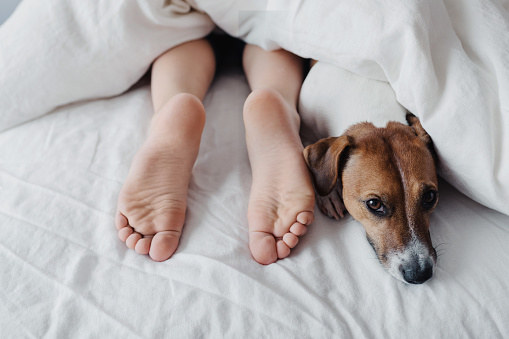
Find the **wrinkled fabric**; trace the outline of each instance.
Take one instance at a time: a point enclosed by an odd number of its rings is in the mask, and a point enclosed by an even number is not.
[[[440,202],[431,220],[431,236],[440,256],[434,277],[423,285],[407,285],[393,278],[382,268],[366,240],[363,227],[349,216],[339,222],[328,219],[317,211],[315,221],[289,257],[267,267],[256,264],[249,253],[246,215],[251,179],[242,120],[242,105],[249,92],[244,76],[234,73],[218,78],[206,98],[207,122],[190,186],[186,224],[178,250],[170,260],[159,264],[134,253],[118,240],[113,221],[118,193],[137,149],[145,139],[152,110],[147,86],[122,94],[140,78],[159,54],[179,43],[208,35],[215,23],[227,32],[268,49],[283,47],[302,56],[320,60],[302,88],[301,106],[307,126],[318,126],[315,132],[334,133],[341,129],[330,121],[356,121],[356,112],[402,115],[407,108],[418,116],[434,140],[440,159],[442,176],[473,199],[508,214],[507,139],[507,2],[469,0],[459,5],[452,1],[324,1],[318,6],[312,1],[201,1],[171,9],[164,1],[88,2],[60,0],[45,1],[25,0],[0,30],[0,152],[0,338],[64,337],[274,337],[326,338],[331,337],[444,337],[501,337],[508,332],[508,216],[480,205],[441,181]],[[341,79],[356,83],[347,101],[339,103],[329,96],[348,87]],[[313,117],[313,101],[330,92],[316,107],[321,111]],[[376,95],[362,95],[366,85],[377,91]]]
[[[440,202],[431,219],[431,236],[440,256],[434,278],[422,285],[407,285],[395,279],[382,268],[366,239],[363,227],[349,216],[339,222],[329,219],[316,210],[315,221],[289,257],[268,266],[259,265],[252,259],[248,247],[247,209],[251,180],[242,119],[242,105],[249,92],[244,76],[238,72],[219,77],[205,99],[207,119],[199,155],[191,179],[186,223],[178,250],[171,259],[159,264],[130,250],[118,239],[114,221],[118,193],[127,173],[134,154],[145,138],[152,113],[149,88],[143,87],[115,98],[71,105],[0,134],[0,338],[56,337],[61,338],[99,337],[130,338],[148,337],[187,338],[191,337],[298,338],[477,337],[499,337],[509,332],[506,316],[509,302],[507,293],[508,267],[509,217],[484,207],[463,196],[444,182],[440,183]]]
[[[419,117],[424,127],[433,138],[441,163],[440,174],[463,193],[491,208],[509,215],[509,84],[509,0],[471,0],[458,2],[453,0],[413,1],[348,1],[326,0],[317,5],[313,0],[269,0],[265,1],[227,0],[216,2],[197,0],[198,5],[209,14],[212,19],[227,32],[268,49],[283,48],[305,57],[332,64],[367,78],[388,82],[394,90],[397,101],[405,108]],[[356,112],[338,112],[332,105],[326,113],[348,115]]]
[[[0,28],[0,118],[0,131],[38,117],[60,106],[79,101],[113,96],[125,92],[145,74],[154,60],[167,50],[184,42],[205,37],[215,26],[207,15],[193,7],[194,2],[156,0],[152,1],[134,0],[116,2],[106,1],[81,1],[53,0],[41,2],[36,0],[24,0],[13,14]]]
[[[493,209],[509,214],[509,135],[509,97],[509,3],[505,0],[470,0],[459,3],[450,0],[418,1],[346,1],[326,0],[317,5],[313,0],[238,0],[152,1],[132,0],[120,2],[101,1],[93,4],[81,1],[50,0],[44,2],[25,0],[0,30],[0,131],[40,116],[62,105],[77,101],[108,97],[124,92],[143,75],[157,56],[180,43],[206,36],[216,24],[226,32],[267,49],[285,48],[301,56],[313,58],[342,68],[367,78],[388,82],[394,90],[397,101],[406,109],[417,115],[434,140],[441,163],[440,174],[455,187],[473,199]],[[338,114],[331,108],[329,114]]]

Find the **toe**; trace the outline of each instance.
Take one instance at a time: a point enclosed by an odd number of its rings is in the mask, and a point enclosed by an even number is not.
[[[119,211],[117,211],[115,218],[115,224],[118,230],[119,230],[127,226],[128,225],[128,221],[126,217]]]
[[[127,226],[122,228],[118,231],[118,236],[122,242],[126,242],[127,238],[134,232],[132,228]]]
[[[250,232],[250,238],[249,245],[251,253],[253,257],[257,262],[261,264],[266,265],[273,263],[277,260],[278,256],[276,248],[276,242],[274,237],[270,234],[263,232]]]
[[[276,245],[277,247],[277,255],[279,259],[281,259],[287,257],[290,253],[290,248],[283,240],[279,240]]]
[[[301,236],[304,235],[307,231],[307,227],[298,222],[296,222],[290,227],[289,231],[297,236]]]
[[[290,248],[292,248],[296,246],[299,240],[297,236],[295,234],[291,233],[287,233],[283,236],[283,240],[286,245]]]
[[[313,212],[307,211],[306,211],[298,214],[296,220],[300,223],[304,225],[309,225],[314,221],[314,217]]]
[[[144,238],[143,238],[138,241],[135,246],[135,251],[140,254],[143,255],[145,255],[149,253],[152,237],[148,238],[148,237]]]
[[[181,232],[173,231],[164,231],[156,234],[152,239],[149,252],[150,257],[155,261],[159,262],[164,261],[168,259],[173,255],[177,248],[180,238]]]
[[[134,232],[126,239],[126,243],[127,247],[131,249],[135,249],[136,243],[143,237],[138,233]]]

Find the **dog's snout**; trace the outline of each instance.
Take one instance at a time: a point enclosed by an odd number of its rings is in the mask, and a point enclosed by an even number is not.
[[[418,261],[414,261],[410,262],[400,265],[400,270],[403,277],[405,281],[411,284],[421,284],[431,278],[433,274],[433,263],[428,259],[422,266]]]

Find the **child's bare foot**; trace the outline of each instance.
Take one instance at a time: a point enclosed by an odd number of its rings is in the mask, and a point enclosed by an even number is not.
[[[200,100],[189,94],[180,94],[175,96],[157,113],[152,122],[150,134],[134,158],[127,178],[120,192],[118,203],[118,209],[115,221],[119,237],[129,248],[134,249],[140,254],[149,254],[154,261],[163,261],[172,256],[178,245],[185,217],[188,186],[192,169],[198,153],[201,136],[205,121],[205,112]]]
[[[253,176],[253,181],[248,211],[249,234],[250,238],[249,243],[251,252],[255,260],[262,264],[269,264],[274,262],[279,258],[286,258],[290,253],[290,249],[294,247],[299,241],[298,237],[306,233],[308,225],[313,222],[314,201],[314,193],[309,173],[302,154],[302,144],[298,134],[299,126],[299,118],[294,109],[290,107],[278,92],[267,89],[258,89],[251,94],[246,101],[244,108],[244,118],[246,129],[246,138]]]

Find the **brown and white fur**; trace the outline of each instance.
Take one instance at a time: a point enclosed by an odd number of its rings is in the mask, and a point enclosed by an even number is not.
[[[389,122],[385,128],[378,128],[367,122],[355,124],[339,137],[331,137],[320,140],[304,149],[304,155],[312,176],[317,195],[318,206],[327,216],[338,218],[343,216],[346,210],[365,227],[367,238],[381,263],[393,276],[402,281],[414,284],[423,283],[433,275],[437,260],[437,256],[430,237],[429,228],[429,220],[438,200],[438,187],[436,165],[436,160],[431,139],[415,116],[407,114],[408,126],[398,122]]]

